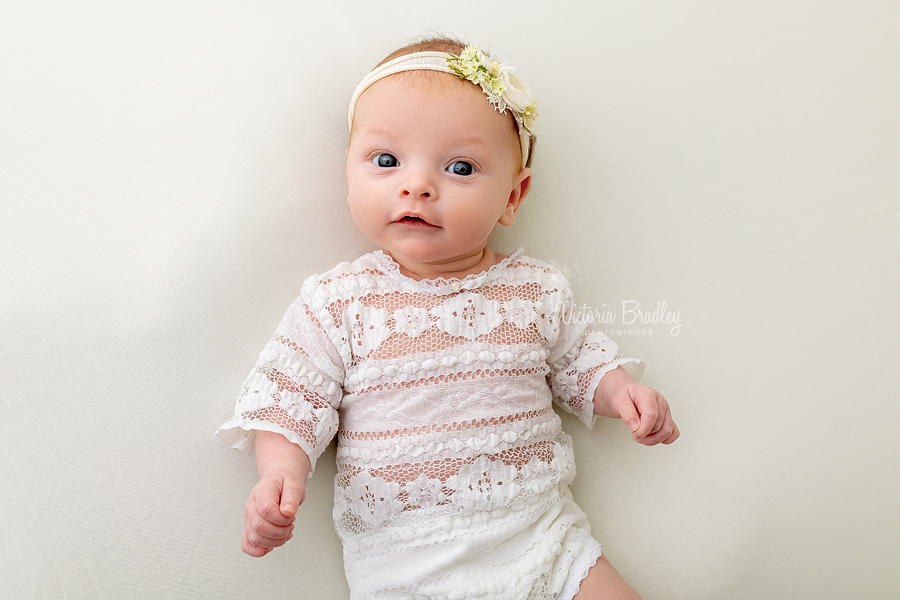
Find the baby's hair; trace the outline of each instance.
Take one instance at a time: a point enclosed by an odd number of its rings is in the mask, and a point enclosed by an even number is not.
[[[392,52],[379,63],[376,67],[396,58],[418,52],[432,51],[437,52],[445,52],[458,55],[461,54],[466,45],[458,40],[449,37],[439,36],[422,39],[411,43]]]
[[[445,36],[432,36],[415,41],[392,52],[376,65],[376,68],[396,58],[410,54],[429,51],[438,52],[445,52],[460,55],[466,46],[462,41]],[[531,167],[537,137],[532,133],[529,137],[529,148],[528,157],[525,167]],[[399,73],[393,76],[433,76],[433,72],[425,71]],[[516,142],[517,151],[521,160],[521,150]],[[513,118],[514,125],[518,131],[518,126]]]

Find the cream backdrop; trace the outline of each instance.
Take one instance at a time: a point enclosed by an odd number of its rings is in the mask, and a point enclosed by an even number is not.
[[[534,187],[515,226],[495,237],[501,251],[524,245],[531,255],[565,265],[580,302],[615,314],[620,345],[649,364],[644,380],[671,400],[683,437],[672,447],[643,448],[617,422],[605,421],[589,432],[568,416],[563,423],[576,440],[579,474],[573,490],[613,563],[646,599],[897,598],[900,594],[898,455],[900,186],[900,9],[895,1],[757,1],[401,2],[195,1],[143,2],[6,2],[0,22],[0,135],[2,370],[0,377],[0,599],[136,599],[343,598],[348,594],[330,514],[334,452],[330,449],[310,485],[294,541],[261,561],[239,552],[243,502],[256,480],[253,461],[214,438],[260,350],[307,276],[372,248],[353,228],[344,199],[345,109],[354,84],[389,50],[416,35],[437,30],[496,46],[532,86],[541,104]],[[623,301],[679,314],[680,331],[665,323],[623,326]]]

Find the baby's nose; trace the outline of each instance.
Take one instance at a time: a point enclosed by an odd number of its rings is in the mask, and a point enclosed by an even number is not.
[[[401,191],[404,196],[417,196],[423,198],[431,198],[432,192],[425,190],[420,191],[416,192],[414,189],[410,189],[411,187],[405,188]]]
[[[427,174],[421,173],[411,173],[402,186],[400,191],[402,196],[419,198],[424,199],[431,199],[436,197],[436,191],[434,186]]]

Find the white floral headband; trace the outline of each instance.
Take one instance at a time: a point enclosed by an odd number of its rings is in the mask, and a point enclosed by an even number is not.
[[[400,72],[415,70],[429,70],[449,73],[479,85],[489,100],[501,114],[509,108],[517,123],[521,148],[523,168],[527,164],[534,122],[537,115],[536,104],[527,85],[515,74],[516,68],[498,61],[495,52],[488,56],[473,43],[466,47],[459,56],[450,53],[430,51],[413,53],[396,58],[374,69],[360,82],[351,98],[348,115],[348,126],[352,129],[355,107],[361,94],[376,81]]]

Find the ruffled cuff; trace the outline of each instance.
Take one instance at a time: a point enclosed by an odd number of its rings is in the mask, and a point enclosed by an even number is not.
[[[287,440],[299,446],[307,456],[311,467],[308,477],[312,477],[319,455],[307,440],[290,429],[281,427],[274,423],[253,419],[244,419],[234,415],[216,431],[216,436],[231,447],[239,450],[251,457],[255,457],[255,440],[257,431],[267,431],[283,435]]]

